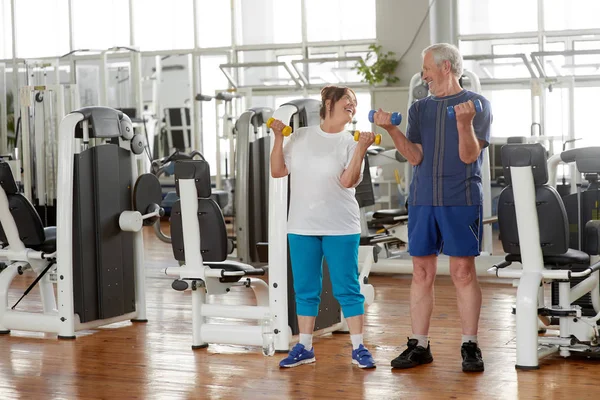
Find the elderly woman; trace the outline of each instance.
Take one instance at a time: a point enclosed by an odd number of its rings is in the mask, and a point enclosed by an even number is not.
[[[304,127],[297,130],[284,147],[282,131],[285,126],[281,121],[272,121],[271,126],[274,133],[274,144],[270,159],[272,176],[277,179],[291,174],[291,189],[288,222],[288,237],[300,334],[299,343],[294,346],[287,357],[280,362],[280,367],[292,367],[316,362],[312,341],[315,319],[318,313],[322,288],[322,259],[326,258],[332,283],[334,295],[340,304],[349,328],[353,349],[351,362],[361,368],[375,368],[375,362],[367,348],[363,345],[364,297],[361,293],[358,278],[358,252],[361,228],[358,202],[355,198],[355,188],[361,181],[364,156],[368,148],[374,141],[374,133],[362,131],[358,143],[344,127],[353,120],[357,104],[356,95],[350,88],[327,86],[321,90],[322,103],[320,111],[321,122],[319,126]]]

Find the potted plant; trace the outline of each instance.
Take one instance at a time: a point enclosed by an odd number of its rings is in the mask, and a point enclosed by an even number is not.
[[[398,82],[399,78],[393,74],[397,68],[399,62],[394,57],[396,53],[389,51],[385,53],[382,50],[382,46],[373,44],[369,46],[369,52],[364,60],[358,61],[353,68],[363,77],[362,81],[370,84],[371,85],[378,85],[385,81],[385,84],[392,84]],[[372,62],[372,60],[375,55],[376,60]]]
[[[14,133],[15,128],[14,123],[14,117],[13,102],[14,98],[12,92],[8,91],[6,95],[7,118],[7,129],[9,133]]]

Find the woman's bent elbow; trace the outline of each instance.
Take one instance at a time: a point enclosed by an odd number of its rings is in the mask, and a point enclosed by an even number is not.
[[[353,187],[354,183],[349,179],[342,177],[340,180],[340,184],[345,188],[349,188]]]

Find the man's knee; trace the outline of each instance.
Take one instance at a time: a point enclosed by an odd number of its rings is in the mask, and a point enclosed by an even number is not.
[[[451,257],[450,262],[450,273],[453,281],[456,286],[465,286],[470,284],[477,279],[476,274],[475,266],[474,257]]]
[[[433,286],[436,274],[437,260],[437,256],[433,255],[428,256],[417,256],[413,257],[413,282],[420,285]]]

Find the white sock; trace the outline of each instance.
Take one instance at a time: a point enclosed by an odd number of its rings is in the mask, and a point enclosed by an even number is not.
[[[418,344],[416,345],[424,347],[425,349],[427,348],[429,339],[427,335],[417,335],[413,334],[411,338],[412,339],[416,339],[418,342]]]
[[[299,336],[299,343],[301,343],[307,350],[311,350],[313,346],[312,343],[313,335],[311,334],[304,334],[300,333]]]
[[[354,334],[350,336],[353,348],[353,350],[354,350],[358,349],[361,344],[363,344],[363,334]]]
[[[477,335],[462,335],[462,343],[467,343],[470,341],[474,343],[477,343]]]

